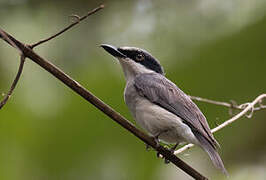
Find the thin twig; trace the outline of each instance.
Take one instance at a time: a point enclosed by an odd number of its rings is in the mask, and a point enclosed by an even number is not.
[[[23,70],[25,60],[25,56],[22,54],[20,58],[20,63],[18,71],[16,76],[13,82],[9,91],[5,96],[4,98],[0,103],[0,109],[4,108],[3,107],[7,102],[11,96],[13,91],[15,88],[20,78],[21,74]]]
[[[242,111],[233,117],[226,121],[220,125],[212,129],[211,132],[214,133],[225,127],[234,122],[238,119],[245,115],[250,111],[253,112],[252,108],[253,109],[255,109],[255,105],[258,104],[260,104],[260,107],[266,106],[259,103],[265,98],[266,98],[266,94],[261,94],[252,102],[251,103],[247,103],[240,105],[241,109],[243,107],[245,107]],[[194,146],[193,144],[188,144],[180,148],[173,153],[176,155],[183,152],[188,149]]]
[[[89,12],[85,15],[81,17],[80,17],[76,15],[72,15],[76,18],[75,22],[72,23],[68,26],[62,30],[57,33],[53,35],[48,38],[41,40],[39,42],[29,45],[29,47],[33,49],[33,48],[50,40],[58,36],[71,28],[79,23],[83,20],[87,18],[89,16],[104,8],[104,5],[103,4]]]
[[[117,112],[94,95],[65,73],[47,60],[41,57],[32,50],[32,46],[30,47],[20,42],[10,35],[5,32],[10,39],[16,44],[18,48],[22,50],[23,54],[39,65],[54,76],[86,100],[92,104],[113,120],[119,124],[137,137],[145,143],[154,148],[158,153],[163,155],[167,159],[195,179],[202,179],[206,180],[207,178],[202,175],[183,161],[172,153],[167,149],[160,145],[158,146],[154,138],[148,135],[137,128],[129,121],[122,116]]]
[[[224,106],[229,108],[229,112],[230,116],[232,113],[232,109],[242,110],[246,108],[246,104],[237,105],[235,101],[231,101],[230,103],[226,102],[216,101],[200,97],[194,96],[190,96],[191,99],[194,100],[207,103],[212,104],[218,105],[220,106]],[[266,105],[263,105],[261,102],[258,107],[255,107],[251,110],[256,111],[263,109],[266,109]]]

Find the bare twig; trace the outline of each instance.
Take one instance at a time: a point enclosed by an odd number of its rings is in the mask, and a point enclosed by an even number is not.
[[[263,109],[265,105],[262,105],[261,103],[264,98],[266,98],[266,94],[262,94],[258,96],[254,101],[250,103],[246,103],[239,106],[241,108],[245,108],[242,111],[230,119],[226,121],[220,125],[211,130],[212,133],[214,133],[223,128],[227,126],[235,121],[245,115],[250,111],[253,112],[256,104],[259,104],[259,107],[256,108],[258,108],[262,107]],[[194,146],[193,144],[188,144],[179,149],[177,150],[176,150],[174,154],[176,154],[176,155]]]
[[[22,72],[25,60],[25,56],[24,56],[22,51],[14,42],[12,38],[14,37],[11,37],[5,32],[1,29],[0,30],[0,38],[1,38],[11,45],[13,47],[19,50],[19,51],[21,58],[19,69],[17,74],[8,93],[6,94],[4,98],[0,103],[0,109],[5,105],[11,96],[12,93],[16,86]],[[68,26],[59,32],[53,35],[46,39],[40,41],[34,44],[30,45],[25,45],[28,47],[33,49],[35,47],[52,39],[58,36],[71,28],[77,24],[81,21],[85,19],[89,16],[104,8],[104,5],[100,5],[100,6],[90,11],[85,15],[81,17],[80,17],[76,15],[71,15],[76,18],[75,22],[72,23]]]
[[[9,91],[8,92],[5,96],[3,100],[0,103],[0,109],[2,109],[2,108],[7,102],[11,96],[18,82],[20,77],[23,70],[25,60],[25,56],[24,56],[22,51],[8,36],[1,28],[0,31],[0,38],[1,38],[11,45],[13,47],[18,50],[19,50],[20,58],[20,63],[18,71],[16,76],[11,86]]]
[[[234,102],[236,101],[229,102],[231,103],[226,102],[216,101],[200,97],[194,96],[190,96],[191,99],[194,100],[207,103],[212,104],[228,107],[230,109],[235,109],[242,110],[246,108],[245,104],[238,105]],[[262,109],[266,109],[266,105],[262,105],[260,102],[260,106],[256,107],[253,108],[253,111],[257,111]]]
[[[20,77],[23,70],[25,60],[25,56],[22,54],[20,58],[20,63],[18,71],[16,76],[13,82],[9,91],[5,96],[4,98],[0,103],[0,109],[4,108],[3,107],[7,102],[11,96],[13,91],[15,88],[18,82]]]
[[[52,39],[58,36],[71,28],[79,23],[83,20],[87,18],[89,16],[104,8],[104,5],[103,4],[89,12],[85,15],[81,17],[80,17],[77,15],[71,15],[74,16],[76,18],[75,22],[71,23],[70,25],[63,29],[59,32],[53,35],[48,38],[41,40],[39,42],[29,45],[29,47],[33,49],[35,47]]]
[[[199,180],[204,179],[208,179],[202,175],[183,161],[177,157],[169,150],[160,145],[157,144],[153,137],[148,136],[148,135],[137,128],[130,122],[113,109],[91,93],[57,67],[51,63],[47,60],[41,57],[32,50],[33,46],[29,46],[25,45],[17,40],[13,37],[5,32],[8,38],[12,40],[16,45],[23,53],[27,57],[39,65],[58,79],[78,94],[86,100],[92,104],[116,122],[133,134],[145,143],[154,148],[158,153],[163,155],[167,159],[188,174],[194,178]]]
[[[188,96],[193,100],[200,101],[200,102],[204,102],[212,104],[219,105],[231,108],[232,107],[232,108],[236,108],[238,107],[236,106],[231,107],[233,106],[232,105],[232,104],[225,102],[216,101],[200,97],[194,96],[190,96],[192,95]]]

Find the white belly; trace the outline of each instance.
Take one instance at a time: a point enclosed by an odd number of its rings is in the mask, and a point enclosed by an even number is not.
[[[163,140],[164,142],[171,143],[178,143],[182,142],[197,143],[197,141],[189,126],[185,125],[179,117],[172,113],[157,105],[152,103],[144,98],[140,98],[137,102],[136,104],[135,115],[136,121],[140,126],[146,130],[151,134],[154,136],[159,135],[159,139]]]

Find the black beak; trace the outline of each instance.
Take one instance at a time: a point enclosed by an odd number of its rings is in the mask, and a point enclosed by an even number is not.
[[[103,48],[109,53],[113,56],[117,58],[126,58],[126,55],[125,55],[118,50],[119,49],[115,47],[107,44],[101,44],[102,49]]]

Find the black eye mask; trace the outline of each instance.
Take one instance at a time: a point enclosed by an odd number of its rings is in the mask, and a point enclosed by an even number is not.
[[[147,68],[161,74],[164,74],[163,70],[161,66],[158,61],[147,52],[143,50],[138,50],[124,49],[118,48],[119,53],[120,52],[129,58],[135,61],[136,62],[141,64]],[[141,59],[139,58],[142,57]]]

